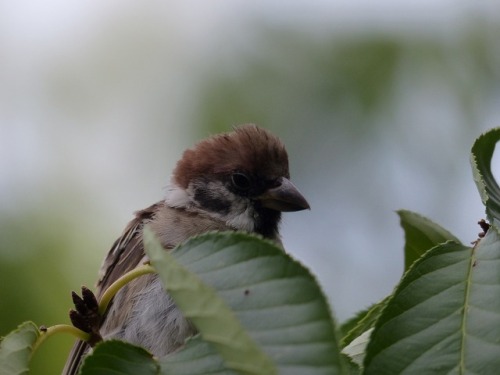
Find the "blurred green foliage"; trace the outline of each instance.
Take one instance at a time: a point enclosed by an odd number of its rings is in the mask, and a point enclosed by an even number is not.
[[[65,253],[71,250],[69,237],[73,235],[75,228],[67,229],[64,220],[57,220],[54,216],[28,212],[16,217],[8,217],[4,216],[0,218],[0,285],[0,334],[4,335],[25,321],[32,321],[39,325],[44,325],[48,326],[69,321],[67,314],[70,307],[71,300],[70,293],[71,284],[68,279]],[[57,338],[41,349],[34,357],[32,374],[54,374],[60,372],[64,363],[64,358],[73,339],[69,338]]]
[[[457,36],[451,40],[378,33],[362,35],[346,35],[316,38],[289,30],[260,32],[259,52],[238,62],[238,69],[224,69],[224,64],[207,79],[206,87],[202,94],[201,108],[198,113],[199,123],[205,123],[209,119],[208,128],[213,132],[226,131],[226,124],[238,124],[246,120],[266,124],[280,124],[282,128],[297,131],[314,128],[329,131],[341,126],[333,123],[324,123],[347,115],[352,120],[342,128],[355,132],[357,136],[364,136],[359,130],[373,130],[373,126],[388,125],[376,121],[377,116],[386,111],[390,111],[396,103],[401,89],[410,93],[413,87],[403,87],[406,75],[407,84],[416,75],[421,77],[443,88],[460,103],[460,113],[469,125],[474,125],[474,116],[482,108],[481,101],[486,100],[491,94],[490,90],[498,85],[500,78],[491,47],[493,42],[490,28],[477,25],[463,30],[463,35]],[[364,133],[370,137],[372,133]]]

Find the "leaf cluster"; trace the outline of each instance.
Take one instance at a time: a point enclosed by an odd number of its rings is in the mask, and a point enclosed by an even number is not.
[[[474,179],[485,207],[489,225],[481,224],[485,231],[472,246],[464,245],[450,232],[431,221],[413,212],[402,210],[398,212],[405,235],[405,273],[391,295],[341,325],[336,324],[325,296],[310,271],[274,244],[252,235],[240,233],[210,233],[192,238],[171,252],[166,252],[148,227],[144,232],[145,247],[153,267],[180,309],[198,328],[199,334],[189,339],[181,350],[162,358],[155,358],[144,349],[119,341],[106,341],[98,344],[84,362],[80,370],[80,375],[97,374],[308,374],[495,374],[500,366],[500,189],[491,172],[491,161],[496,143],[500,138],[500,129],[494,129],[478,137],[472,149],[471,161]],[[29,370],[29,361],[36,348],[50,335],[63,331],[85,338],[85,334],[72,327],[58,326],[42,329],[27,321],[0,341],[0,374],[26,374]],[[124,283],[153,269],[149,268],[123,278],[119,283]],[[113,294],[121,284],[113,285]]]

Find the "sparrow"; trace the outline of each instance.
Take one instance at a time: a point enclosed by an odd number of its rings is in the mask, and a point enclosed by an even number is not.
[[[235,128],[232,132],[211,136],[185,151],[175,167],[164,199],[138,212],[112,247],[102,264],[96,288],[95,296],[98,301],[107,288],[121,276],[148,261],[144,251],[142,231],[146,224],[154,231],[165,249],[169,250],[191,237],[210,231],[241,231],[258,234],[281,245],[279,226],[282,212],[309,209],[309,204],[290,180],[287,150],[281,140],[266,130],[253,124],[247,124]],[[120,339],[143,347],[157,357],[162,357],[180,348],[188,337],[196,334],[196,327],[184,317],[155,274],[149,274],[140,277],[127,284],[116,294],[104,315],[99,318],[98,329],[101,339]],[[77,341],[66,363],[63,374],[76,374],[84,357],[90,348],[89,343]]]

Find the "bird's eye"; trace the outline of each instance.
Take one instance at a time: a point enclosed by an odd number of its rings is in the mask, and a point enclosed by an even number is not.
[[[232,174],[231,179],[233,184],[237,189],[242,190],[247,190],[251,187],[251,183],[250,178],[245,174],[240,172],[236,172]]]

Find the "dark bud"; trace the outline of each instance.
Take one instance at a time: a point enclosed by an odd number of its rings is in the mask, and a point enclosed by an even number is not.
[[[72,291],[72,298],[75,308],[70,310],[69,316],[73,326],[91,335],[91,336],[88,342],[92,347],[98,342],[102,340],[99,331],[102,317],[99,315],[98,306],[98,302],[93,292],[84,286],[82,286],[82,298],[76,293]]]
[[[73,326],[87,333],[91,333],[91,329],[87,321],[84,316],[80,314],[76,311],[72,309],[69,312],[69,316]]]
[[[78,312],[83,313],[87,311],[87,308],[84,301],[76,292],[72,291],[71,296],[72,294],[72,300],[75,307]]]
[[[93,311],[97,312],[98,310],[98,303],[96,298],[93,292],[89,289],[84,286],[82,286],[82,293],[83,301],[87,307]]]

